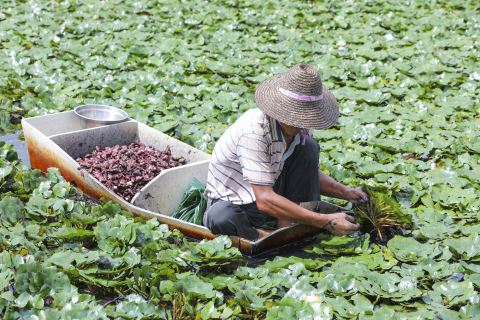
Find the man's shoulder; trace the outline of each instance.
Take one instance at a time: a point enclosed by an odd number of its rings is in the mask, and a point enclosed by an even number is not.
[[[238,119],[234,125],[235,129],[237,130],[239,135],[254,135],[265,136],[269,131],[268,123],[267,119],[265,115],[261,110],[257,108],[253,108],[248,110]]]

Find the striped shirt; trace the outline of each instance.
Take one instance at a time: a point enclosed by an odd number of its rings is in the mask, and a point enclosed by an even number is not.
[[[288,149],[282,133],[281,127],[278,121],[266,115],[260,109],[256,108],[247,111],[229,128],[225,132],[218,141],[214,148],[209,166],[207,186],[205,193],[209,198],[229,201],[235,204],[247,204],[255,202],[255,197],[251,184],[273,186],[282,171],[285,160],[292,154],[296,145],[300,144],[300,133],[295,137]]]

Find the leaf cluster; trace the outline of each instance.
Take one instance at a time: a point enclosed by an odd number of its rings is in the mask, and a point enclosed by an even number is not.
[[[412,223],[411,215],[403,212],[401,205],[388,195],[388,193],[384,190],[374,190],[370,187],[364,186],[363,189],[368,195],[368,201],[356,205],[354,209],[356,221],[360,224],[361,231],[364,232],[374,234],[374,236],[377,241],[385,243],[389,238],[403,229],[411,227]]]

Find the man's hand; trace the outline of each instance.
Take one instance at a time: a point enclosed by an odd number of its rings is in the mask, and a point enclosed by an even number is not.
[[[368,197],[367,193],[364,192],[361,187],[357,187],[353,188],[351,187],[347,187],[347,189],[345,193],[344,199],[356,204],[368,201]]]
[[[355,221],[353,217],[349,215],[344,212],[338,212],[340,213],[328,214],[329,219],[327,223],[322,228],[330,232],[335,235],[347,235],[353,233],[359,229],[359,224],[354,223]]]
[[[336,181],[332,178],[323,173],[324,172],[319,171],[320,191],[322,195],[343,199],[351,202],[355,204],[368,201],[368,195],[359,187],[354,188],[346,186]]]

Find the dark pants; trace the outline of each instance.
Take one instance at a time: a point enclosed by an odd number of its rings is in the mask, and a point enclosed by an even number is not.
[[[286,161],[282,171],[273,188],[276,193],[294,202],[305,202],[319,200],[320,195],[318,170],[319,162],[319,147],[316,141],[308,136],[304,145],[297,145],[292,153]],[[207,208],[204,217],[203,224],[216,234],[234,235],[251,240],[255,240],[259,237],[256,228],[261,228],[272,229],[276,228],[276,218],[258,210],[255,203],[243,205],[236,205],[226,201],[208,199]]]

